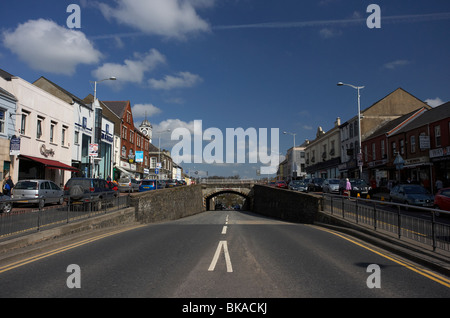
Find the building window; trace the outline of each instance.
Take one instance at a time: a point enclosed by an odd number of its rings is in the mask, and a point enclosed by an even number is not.
[[[364,145],[364,158],[365,162],[368,162],[368,152],[367,145]]]
[[[50,142],[54,142],[54,138],[56,123],[52,121],[51,123],[50,130]]]
[[[40,117],[38,117],[37,121],[36,138],[40,139],[43,134],[43,124],[44,118]]]
[[[391,143],[392,154],[392,158],[394,158],[397,154],[396,147],[396,143],[395,141]]]
[[[441,145],[441,132],[440,125],[438,125],[434,127],[435,133],[435,147],[440,147]]]
[[[400,154],[403,155],[404,155],[404,141],[402,138],[400,141]]]
[[[372,143],[372,159],[373,161],[376,160],[376,150],[375,143]]]
[[[125,139],[126,139],[127,135],[127,129],[124,125],[122,128],[122,138]]]
[[[386,153],[385,150],[385,140],[381,140],[381,148],[380,146],[381,150],[381,154],[382,158],[385,158]]]
[[[74,140],[75,144],[79,144],[79,132],[77,131],[76,130]]]
[[[63,125],[61,136],[61,144],[64,146],[65,145],[66,133],[68,127],[64,126]]]
[[[28,117],[30,113],[26,111],[22,110],[21,120],[21,124],[20,133],[24,135],[26,134],[26,129],[27,117]]]
[[[410,137],[410,147],[411,147],[410,149],[411,153],[415,153],[416,149],[416,144],[415,137],[414,135]]]
[[[123,145],[121,153],[122,157],[126,157],[126,147],[124,146]]]
[[[5,110],[1,109],[0,110],[0,133],[5,133]]]
[[[156,162],[157,158],[155,157],[151,157],[150,160],[150,169],[155,169],[156,167]]]

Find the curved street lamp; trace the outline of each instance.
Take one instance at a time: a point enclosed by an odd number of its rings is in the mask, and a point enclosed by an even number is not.
[[[359,149],[358,160],[362,160],[361,137],[361,121],[360,102],[360,89],[364,89],[364,86],[355,86],[350,84],[346,84],[338,81],[337,86],[348,86],[357,90],[358,110],[358,133]],[[362,163],[358,162],[360,174],[360,178],[362,178]]]

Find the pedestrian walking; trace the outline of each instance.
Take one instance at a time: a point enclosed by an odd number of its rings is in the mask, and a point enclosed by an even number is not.
[[[351,184],[348,178],[346,178],[346,194],[349,198],[350,197],[352,186],[351,188]]]

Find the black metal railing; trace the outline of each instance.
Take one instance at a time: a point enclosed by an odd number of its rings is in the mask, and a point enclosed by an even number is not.
[[[323,199],[322,211],[364,227],[396,237],[399,239],[430,248],[434,251],[438,249],[448,252],[450,251],[450,212],[433,208],[429,208],[376,200],[357,198],[350,198],[346,196],[324,194]]]
[[[64,197],[64,204],[49,204],[43,207],[39,204],[23,204],[23,199],[17,200],[13,199],[5,200],[0,202],[0,207],[6,206],[12,203],[13,209],[7,213],[7,209],[0,209],[0,240],[8,239],[18,236],[28,234],[42,230],[70,223],[102,214],[106,214],[120,210],[129,206],[129,195],[102,196],[97,193],[94,195],[89,195],[78,201],[73,201],[68,197]]]

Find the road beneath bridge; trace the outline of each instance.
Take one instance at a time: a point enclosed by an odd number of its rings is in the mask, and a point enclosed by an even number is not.
[[[41,247],[32,258],[0,260],[0,297],[86,297],[208,298],[205,303],[214,303],[214,298],[264,298],[270,314],[271,298],[293,298],[404,297],[445,298],[450,297],[450,280],[399,257],[351,237],[312,225],[292,223],[266,217],[243,211],[209,211],[177,220],[143,225],[124,231],[84,238],[75,243],[61,241],[58,249]],[[183,305],[190,304],[187,299],[185,303],[167,308],[168,312],[182,313]]]

